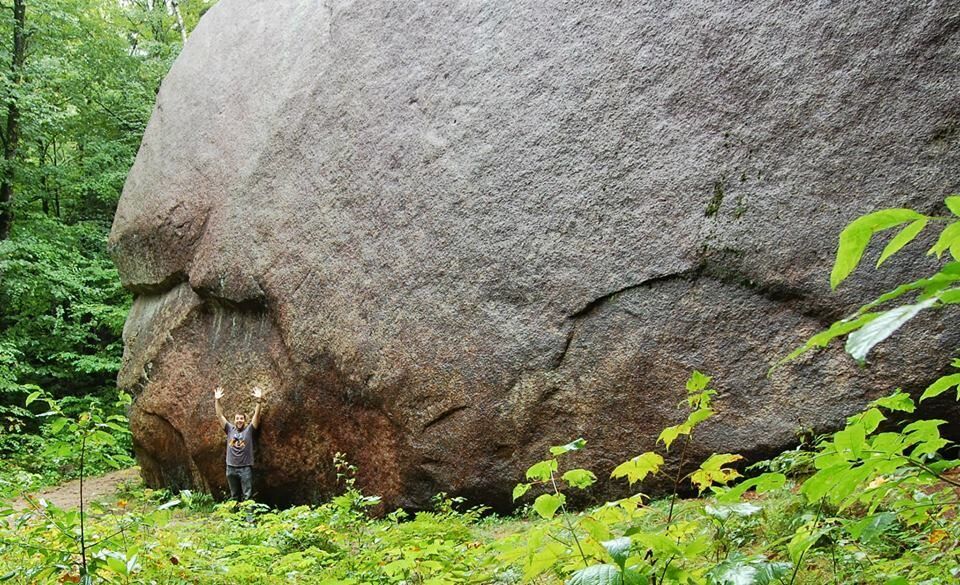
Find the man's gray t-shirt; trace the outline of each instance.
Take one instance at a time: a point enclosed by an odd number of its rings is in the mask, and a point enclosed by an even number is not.
[[[239,467],[248,466],[252,466],[254,462],[254,436],[255,430],[252,425],[245,425],[243,430],[237,430],[236,427],[228,422],[224,428],[227,438],[226,465]]]

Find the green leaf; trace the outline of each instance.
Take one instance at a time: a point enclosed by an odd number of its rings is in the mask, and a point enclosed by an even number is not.
[[[955,215],[960,216],[960,195],[952,195],[945,198],[945,203],[948,209]]]
[[[850,535],[864,544],[868,544],[873,541],[889,528],[895,524],[896,520],[896,514],[889,512],[882,512],[864,518],[847,526],[847,530]]]
[[[909,243],[924,229],[928,222],[928,219],[924,218],[915,221],[909,224],[900,231],[887,245],[882,252],[875,266],[880,267],[882,263]]]
[[[940,449],[948,444],[948,441],[942,438],[939,427],[947,422],[939,419],[933,419],[931,420],[922,420],[916,421],[906,426],[903,430],[903,434],[906,435],[908,444],[917,444],[910,456],[915,458],[924,455],[935,455]]]
[[[543,494],[537,497],[533,505],[534,510],[542,517],[549,520],[554,516],[556,512],[565,501],[565,496],[562,494]]]
[[[855,417],[862,425],[866,434],[868,435],[874,432],[879,426],[882,421],[886,419],[879,409],[875,408],[869,408],[858,417]]]
[[[725,465],[742,459],[742,456],[733,454],[714,454],[701,464],[700,468],[691,475],[691,480],[698,488],[701,493],[708,487],[715,483],[726,483],[741,476],[736,470],[722,467]]]
[[[551,479],[553,473],[555,473],[558,469],[558,463],[556,459],[548,459],[537,463],[530,467],[526,472],[526,478],[541,481],[547,481]]]
[[[786,476],[781,473],[768,472],[754,478],[748,479],[729,489],[724,491],[717,496],[717,500],[721,502],[736,502],[747,491],[753,487],[757,493],[763,493],[781,488],[786,482]]]
[[[173,499],[157,507],[157,511],[161,511],[169,509],[179,505],[182,501],[179,499]]]
[[[936,298],[941,302],[945,304],[956,304],[960,303],[960,288],[950,288],[936,294]]]
[[[708,573],[710,585],[771,585],[775,583],[782,584],[781,578],[787,574],[790,568],[789,563],[770,563],[764,557],[746,558],[738,553],[733,553],[730,557],[711,569]]]
[[[632,568],[625,568],[622,573],[623,583],[625,585],[649,585],[650,582],[647,575],[637,570],[635,566]]]
[[[50,427],[51,432],[55,434],[60,433],[69,421],[68,419],[61,417],[53,420]]]
[[[915,409],[915,405],[912,399],[908,394],[904,393],[898,388],[892,395],[878,399],[872,402],[871,405],[876,407],[883,408],[889,411],[898,411],[902,412],[913,413]]]
[[[943,252],[949,249],[960,236],[960,222],[953,222],[946,226],[941,233],[937,241],[928,252],[928,254],[935,254],[939,259]]]
[[[528,483],[521,483],[517,484],[513,490],[512,498],[514,502],[528,492],[532,485]]]
[[[951,257],[955,260],[960,260],[960,238],[955,238],[951,244],[949,248],[950,253]]]
[[[849,469],[849,463],[843,462],[819,470],[813,475],[806,479],[801,486],[800,491],[807,497],[808,501],[813,502],[817,501],[824,497],[834,486],[838,475]]]
[[[708,515],[723,520],[725,520],[731,516],[748,517],[762,510],[762,507],[746,502],[733,504],[716,506],[710,504],[704,505],[704,512]]]
[[[595,483],[597,479],[594,473],[588,470],[582,469],[574,469],[566,472],[561,476],[562,479],[572,486],[580,489],[584,489]]]
[[[586,531],[593,539],[601,542],[610,539],[612,535],[611,531],[607,524],[599,520],[593,516],[585,516],[580,519],[578,526]],[[620,518],[620,514],[617,514],[616,518]]]
[[[630,554],[632,539],[627,536],[626,536],[602,542],[600,543],[621,569],[623,569]]]
[[[656,453],[652,452],[646,452],[631,459],[616,467],[611,474],[611,478],[619,478],[626,477],[630,485],[642,480],[649,474],[656,474],[664,462],[663,457]]]
[[[871,349],[877,344],[887,338],[908,321],[914,317],[921,311],[932,306],[937,302],[937,298],[931,298],[919,303],[898,307],[879,314],[876,318],[865,324],[858,330],[849,335],[845,349],[857,362],[862,363]]]
[[[126,565],[127,570],[127,574],[132,574],[138,567],[138,554],[134,554],[128,558]]]
[[[919,400],[922,402],[926,399],[938,396],[951,388],[960,386],[960,373],[956,373],[941,377],[934,382],[924,391]],[[960,394],[960,388],[958,388],[958,394]]]
[[[579,438],[569,443],[561,446],[552,446],[549,450],[552,455],[557,456],[573,451],[581,450],[586,444],[586,440],[582,438]]]
[[[885,209],[862,216],[850,223],[840,234],[836,258],[830,277],[831,287],[834,289],[856,269],[869,242],[874,233],[911,221],[923,219],[924,216],[910,209]]]
[[[792,564],[797,565],[805,554],[825,533],[829,531],[829,528],[815,529],[812,523],[808,523],[798,528],[793,537],[787,546],[788,551]]]
[[[950,262],[942,267],[940,271],[928,278],[919,279],[912,282],[900,285],[894,289],[883,294],[858,309],[857,314],[864,314],[883,304],[900,297],[907,293],[922,289],[924,297],[935,295],[960,279],[960,262]]]
[[[831,341],[836,338],[857,330],[869,323],[881,315],[881,313],[865,313],[851,320],[842,320],[834,323],[826,330],[816,334],[809,339],[804,345],[796,349],[784,358],[778,361],[771,369],[772,370],[787,362],[791,361],[803,354],[813,349],[825,347]]]
[[[623,576],[617,566],[606,564],[589,566],[574,573],[566,583],[568,585],[624,585]]]
[[[856,423],[848,426],[834,435],[834,442],[839,452],[849,452],[851,456],[846,458],[849,460],[858,459],[866,442],[865,440],[866,434],[864,426],[860,423]]]
[[[90,437],[92,440],[93,445],[100,445],[115,446],[117,443],[116,439],[111,435],[101,430],[96,430],[98,431],[93,432]]]
[[[658,437],[658,442],[663,442],[668,451],[673,442],[682,434],[688,434],[692,431],[687,424],[683,422],[683,424],[667,427],[663,429]]]
[[[686,421],[684,426],[690,429],[690,432],[700,423],[708,419],[713,416],[714,412],[712,409],[706,408],[700,408],[690,413]]]
[[[32,403],[41,395],[41,391],[36,391],[31,393],[26,397],[25,402],[25,406],[29,406]]]
[[[653,558],[664,558],[675,555],[682,555],[683,551],[679,547],[675,537],[669,536],[664,532],[660,531],[656,532],[646,532],[637,527],[627,531],[641,550],[648,549],[653,552]]]
[[[111,555],[106,558],[106,563],[108,567],[119,575],[124,576],[128,574],[127,568],[125,563],[120,559]]]
[[[705,389],[712,378],[696,370],[694,370],[686,383],[686,388],[690,394],[691,393],[699,392]]]

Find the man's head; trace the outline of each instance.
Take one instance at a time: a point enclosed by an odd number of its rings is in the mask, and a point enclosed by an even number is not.
[[[246,424],[246,418],[245,414],[241,413],[236,413],[234,420],[234,427],[238,430],[243,430]]]

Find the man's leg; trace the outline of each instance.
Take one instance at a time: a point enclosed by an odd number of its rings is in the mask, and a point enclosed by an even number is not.
[[[252,500],[253,478],[252,467],[244,467],[239,470],[243,497],[244,501]]]
[[[236,473],[240,470],[228,466],[226,475],[232,499],[236,501],[241,501],[242,491],[242,483],[241,476]]]

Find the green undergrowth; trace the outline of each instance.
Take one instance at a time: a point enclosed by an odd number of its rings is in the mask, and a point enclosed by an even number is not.
[[[91,583],[497,583],[646,584],[677,583],[710,585],[868,583],[888,585],[954,583],[960,578],[957,463],[934,455],[949,444],[938,433],[939,421],[914,422],[897,431],[880,431],[880,422],[892,413],[911,410],[914,401],[899,392],[875,402],[839,432],[747,470],[753,476],[736,484],[739,472],[709,460],[682,479],[702,488],[702,498],[669,497],[652,501],[638,494],[583,511],[566,510],[564,492],[591,488],[593,473],[564,467],[566,453],[590,449],[582,438],[551,449],[550,457],[531,466],[517,498],[533,500],[515,517],[498,517],[480,508],[462,509],[462,501],[438,495],[433,511],[410,514],[400,510],[378,519],[369,513],[380,501],[359,491],[352,480],[355,470],[342,460],[337,462],[345,478],[345,493],[322,505],[273,510],[257,504],[216,504],[207,494],[145,489],[139,482],[126,484],[112,498],[87,505],[83,519],[77,510],[62,510],[32,498],[23,511],[0,505],[0,578],[9,583]],[[643,454],[624,463],[612,474],[628,483],[659,472],[657,458]],[[703,406],[709,378],[695,376],[690,379],[691,417]],[[692,440],[696,426],[688,421],[664,431],[660,439]]]

